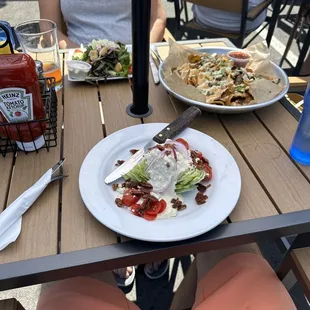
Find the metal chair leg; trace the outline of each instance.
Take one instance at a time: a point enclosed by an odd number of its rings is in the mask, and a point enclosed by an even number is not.
[[[280,61],[279,66],[283,66],[282,65],[291,47],[293,41],[297,32],[298,26],[299,25],[302,18],[302,7],[301,5],[298,14],[297,19],[292,30],[292,32],[290,36],[287,44],[286,47],[285,51]]]
[[[302,17],[301,23],[299,29],[299,31],[296,38],[297,43],[300,43],[300,37],[303,31],[304,26],[305,22],[305,17]]]
[[[178,38],[178,36],[180,29],[180,24],[181,20],[180,15],[181,13],[180,8],[180,4],[179,0],[174,0],[175,13],[176,23],[175,38]]]
[[[289,17],[292,11],[295,4],[295,0],[292,0],[292,2],[289,9],[285,18],[287,20]]]
[[[307,35],[305,40],[301,51],[296,65],[293,71],[293,75],[297,75],[296,76],[300,75],[301,67],[302,69],[303,64],[308,52],[310,44],[310,30],[308,29]]]
[[[183,1],[184,10],[186,22],[188,22],[189,21],[188,12],[187,2],[184,0]]]

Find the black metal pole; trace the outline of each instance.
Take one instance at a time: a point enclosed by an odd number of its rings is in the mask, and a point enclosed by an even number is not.
[[[151,0],[132,0],[132,46],[133,68],[133,81],[132,85],[133,89],[133,103],[127,107],[127,113],[131,116],[140,118],[148,116],[152,113],[152,107],[148,104],[149,82],[149,60],[150,38],[150,29],[151,7]]]

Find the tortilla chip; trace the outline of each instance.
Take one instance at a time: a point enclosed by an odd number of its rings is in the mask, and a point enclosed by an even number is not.
[[[271,64],[270,57],[270,53],[268,48],[265,42],[261,42],[259,43],[254,45],[244,50],[251,54],[251,58],[247,66],[247,68],[248,68],[253,71],[256,75],[271,76],[273,77],[276,76],[273,66]]]
[[[251,93],[253,96],[256,103],[261,103],[266,102],[275,98],[283,89],[284,88],[276,84],[269,80],[263,79],[258,79],[256,80],[250,84]]]

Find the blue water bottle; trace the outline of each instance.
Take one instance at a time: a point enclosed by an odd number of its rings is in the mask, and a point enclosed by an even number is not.
[[[293,159],[299,163],[305,165],[310,165],[310,83],[309,83],[304,97],[303,112],[296,132],[290,149],[290,154]]]

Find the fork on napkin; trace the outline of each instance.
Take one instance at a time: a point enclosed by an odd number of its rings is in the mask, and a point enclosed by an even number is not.
[[[47,171],[35,184],[28,189],[21,195],[3,211],[0,215],[0,251],[7,247],[10,243],[15,242],[19,235],[20,235],[22,223],[22,216],[30,207],[37,199],[51,182],[65,178],[66,176],[61,175],[53,176],[63,164],[66,159],[62,159],[52,168]]]

